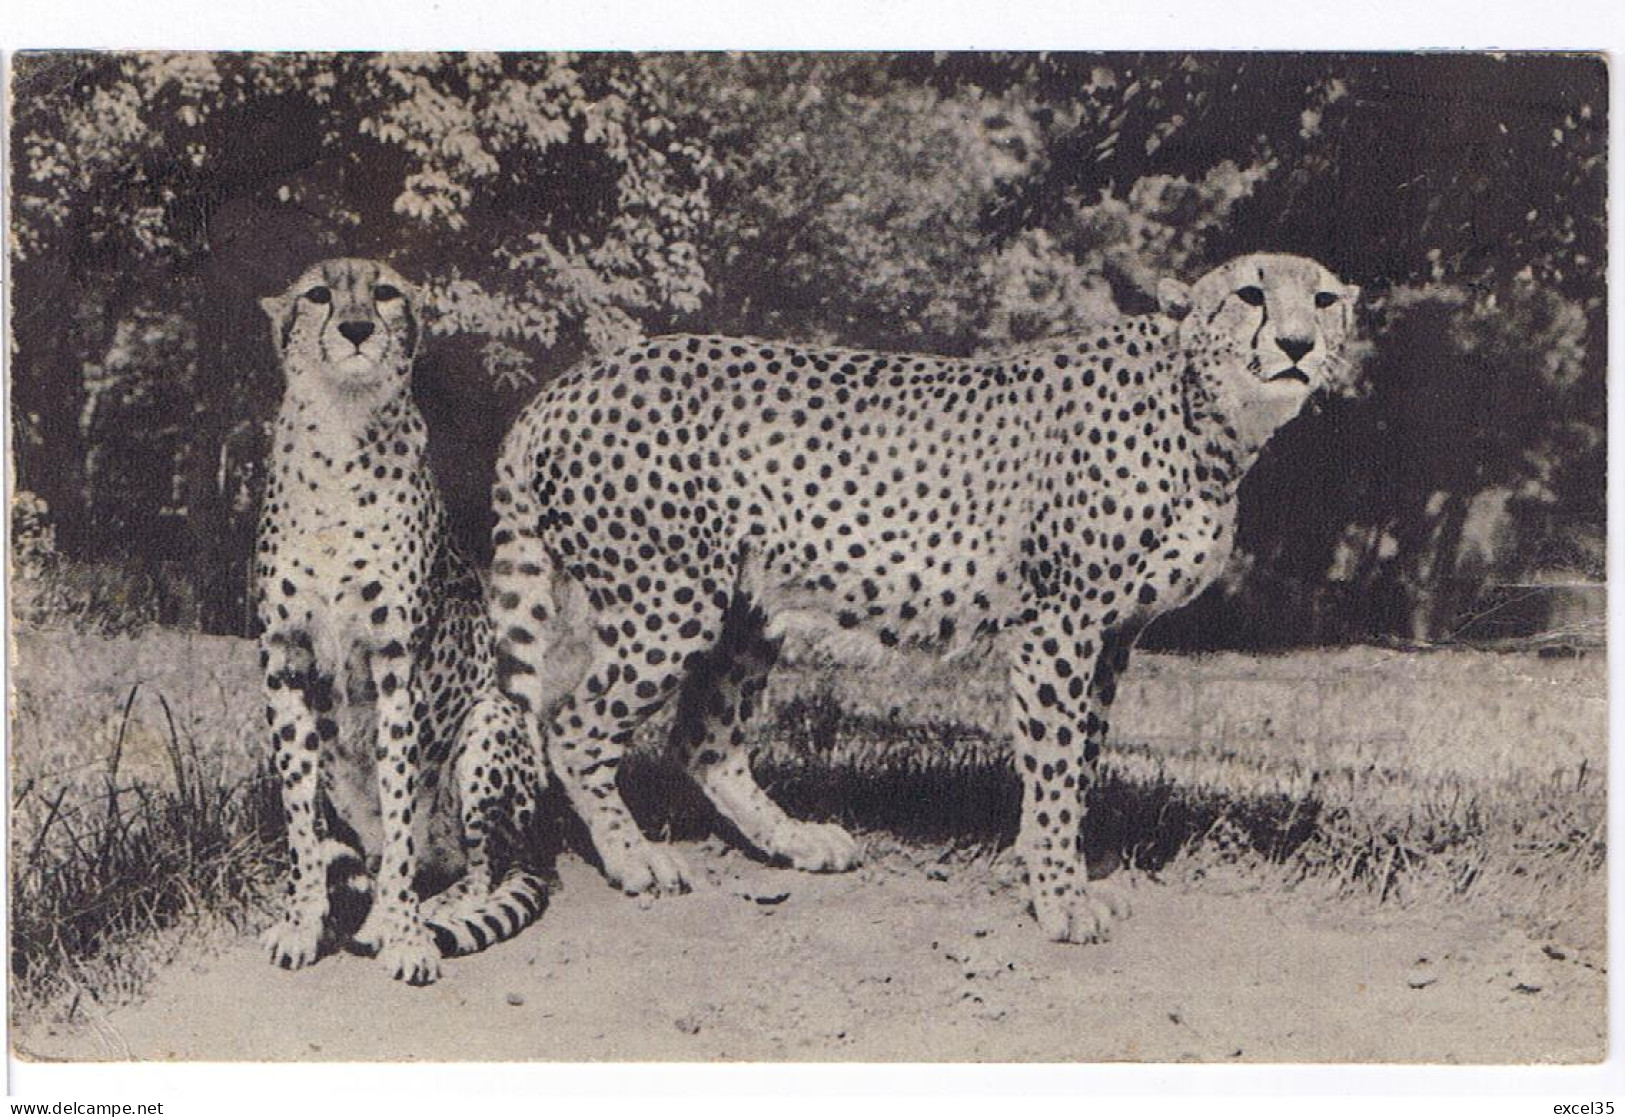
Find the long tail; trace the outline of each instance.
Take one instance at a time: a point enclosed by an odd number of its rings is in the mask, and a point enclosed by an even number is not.
[[[548,887],[540,877],[519,868],[512,868],[486,897],[467,896],[425,911],[424,920],[434,934],[437,947],[444,957],[472,954],[515,936],[538,919],[546,907]]]
[[[594,638],[591,613],[584,592],[557,566],[541,535],[539,499],[526,479],[511,474],[506,455],[500,464],[493,502],[497,518],[489,611],[494,625],[501,688],[537,723],[536,731],[541,734],[552,707],[580,681],[590,663],[589,644]]]

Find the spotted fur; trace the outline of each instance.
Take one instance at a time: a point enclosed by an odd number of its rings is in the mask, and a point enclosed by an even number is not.
[[[257,546],[257,595],[268,720],[286,818],[291,867],[286,912],[265,940],[275,963],[293,969],[316,961],[329,911],[328,875],[335,863],[353,861],[351,880],[366,888],[365,862],[376,874],[371,909],[355,940],[376,951],[393,976],[418,985],[436,980],[439,954],[467,952],[514,934],[538,915],[545,901],[541,882],[519,864],[543,779],[522,717],[496,685],[494,650],[480,579],[452,547],[440,497],[425,459],[426,428],[410,394],[410,377],[421,330],[416,292],[392,269],[370,261],[338,258],[311,267],[284,295],[264,300],[285,378]],[[464,871],[459,881],[421,912],[413,881],[424,863],[438,859]],[[494,855],[506,857],[510,869],[493,887]]]
[[[509,692],[546,723],[552,767],[588,827],[610,880],[629,892],[683,888],[683,865],[641,834],[617,793],[617,767],[632,729],[675,696],[674,740],[708,798],[755,848],[805,870],[844,870],[858,861],[858,844],[839,827],[791,820],[751,778],[745,728],[785,636],[808,637],[850,653],[858,644],[952,655],[988,640],[1009,664],[1012,728],[1025,797],[1018,840],[1039,925],[1054,940],[1087,941],[1105,936],[1114,909],[1100,886],[1088,885],[1076,841],[1118,677],[1141,625],[1209,585],[1231,552],[1237,485],[1267,439],[1340,369],[1356,292],[1310,259],[1265,254],[1233,260],[1188,287],[1169,280],[1160,291],[1163,312],[991,358],[961,359],[810,347],[722,337],[666,336],[582,365],[543,391],[508,436],[497,470],[494,607]]]

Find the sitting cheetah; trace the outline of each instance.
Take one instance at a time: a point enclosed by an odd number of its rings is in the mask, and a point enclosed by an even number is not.
[[[376,890],[357,942],[374,948],[393,976],[420,985],[438,977],[437,936],[447,953],[469,951],[514,934],[538,915],[545,899],[540,880],[515,865],[494,888],[490,840],[504,840],[509,861],[517,857],[543,781],[521,714],[497,687],[493,643],[479,578],[452,547],[439,494],[425,459],[427,431],[409,390],[420,325],[415,292],[393,270],[375,262],[338,258],[311,267],[284,295],[263,300],[286,379],[259,531],[257,571],[260,656],[292,860],[287,911],[265,939],[274,961],[289,969],[315,962],[329,906],[328,866],[360,853],[328,832],[344,834],[376,861]],[[465,875],[422,916],[412,885],[421,861],[438,854],[457,860],[460,845]]]
[[[744,730],[785,634],[832,633],[831,647],[863,640],[958,655],[971,641],[991,640],[1008,663],[1016,756],[1025,796],[1018,839],[1040,928],[1054,940],[1091,941],[1106,935],[1112,906],[1087,879],[1076,840],[1118,675],[1141,625],[1192,597],[1213,580],[1231,551],[1237,486],[1265,443],[1317,389],[1343,372],[1356,291],[1307,258],[1257,254],[1228,262],[1188,287],[1169,279],[1159,289],[1161,312],[987,359],[951,359],[693,336],[663,337],[579,367],[542,392],[509,435],[498,466],[493,607],[509,692],[547,721],[551,765],[590,831],[608,877],[628,892],[682,889],[685,870],[668,851],[645,841],[617,793],[617,766],[631,730],[676,694],[675,744],[710,801],[758,850],[806,870],[845,870],[857,861],[857,845],[840,827],[791,820],[751,778]]]

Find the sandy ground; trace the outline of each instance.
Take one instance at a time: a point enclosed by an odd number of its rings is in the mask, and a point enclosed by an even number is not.
[[[1042,940],[1002,862],[945,863],[872,842],[870,864],[851,875],[813,876],[767,867],[712,842],[682,847],[703,882],[691,895],[649,901],[622,897],[573,855],[560,860],[560,885],[539,926],[481,955],[447,961],[440,983],[418,990],[394,983],[369,959],[337,954],[298,974],[273,970],[247,935],[159,976],[145,1002],[102,1014],[77,1027],[41,1025],[12,1039],[18,1056],[43,1060],[766,1060],[1494,1062],[1595,1061],[1604,1057],[1606,978],[1595,961],[1486,921],[1424,910],[1393,911],[1209,878],[1199,884],[1118,875],[1136,910],[1108,944],[1072,947]]]

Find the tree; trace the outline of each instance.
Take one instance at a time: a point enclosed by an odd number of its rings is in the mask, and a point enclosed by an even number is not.
[[[1261,463],[1244,496],[1242,538],[1257,571],[1232,607],[1210,598],[1175,638],[1203,642],[1212,631],[1248,632],[1253,643],[1277,633],[1449,635],[1489,574],[1524,576],[1557,563],[1599,578],[1605,463],[1605,66],[1599,58],[1553,55],[1134,55],[906,56],[898,66],[938,88],[1024,89],[1034,105],[1041,153],[993,207],[995,237],[1060,245],[1063,264],[1097,251],[1120,305],[1130,309],[1145,283],[1137,269],[1195,271],[1234,254],[1271,248],[1314,256],[1367,288],[1372,354],[1362,392],[1290,427]],[[1499,570],[1463,566],[1462,537],[1469,515],[1488,500],[1500,500],[1512,522]],[[1147,193],[1161,188],[1189,198],[1132,228]],[[1351,539],[1366,541],[1358,561],[1346,561]],[[1386,615],[1370,602],[1392,600]]]
[[[1313,255],[1363,287],[1371,353],[1360,389],[1288,427],[1259,464],[1243,496],[1242,544],[1254,561],[1231,599],[1211,597],[1165,634],[1176,643],[1447,632],[1484,577],[1521,577],[1556,565],[1597,573],[1605,511],[1605,65],[1583,55],[987,54],[841,55],[51,55],[20,58],[14,85],[14,435],[21,486],[46,499],[65,553],[191,563],[211,578],[212,626],[238,627],[262,429],[280,387],[256,303],[322,254],[382,255],[426,283],[435,313],[416,388],[434,432],[435,463],[466,541],[484,542],[490,457],[524,395],[579,354],[670,327],[970,354],[1148,309],[1157,276],[1191,276],[1236,253],[1274,249]],[[1463,568],[1469,523],[1493,506],[1509,524],[1495,561]]]
[[[23,56],[16,77],[13,252],[18,282],[15,387],[19,485],[42,495],[57,516],[65,549],[125,556],[204,555],[215,627],[240,627],[255,463],[279,386],[255,298],[276,291],[320,254],[383,255],[422,280],[430,296],[430,329],[445,341],[419,376],[430,397],[496,398],[495,414],[536,377],[537,353],[607,348],[639,332],[640,318],[695,310],[706,289],[693,241],[708,212],[708,154],[670,124],[663,94],[630,56],[130,54]],[[170,323],[195,361],[122,359],[119,339],[134,320]],[[181,397],[178,429],[147,428],[121,400]],[[126,442],[116,503],[97,476],[112,429]],[[464,484],[468,470],[451,468],[451,485]]]

